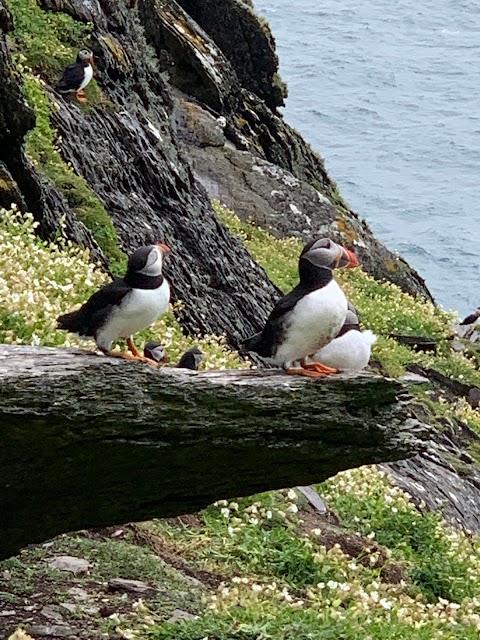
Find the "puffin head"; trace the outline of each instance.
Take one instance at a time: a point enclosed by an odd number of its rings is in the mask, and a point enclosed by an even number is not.
[[[203,352],[197,347],[193,347],[184,353],[176,366],[178,368],[184,368],[192,370],[198,370],[203,358]]]
[[[164,244],[160,243],[155,245],[149,245],[136,250],[129,258],[127,272],[130,273],[140,274],[149,277],[158,277],[162,275],[163,260],[171,251],[169,247]]]
[[[315,267],[318,267],[331,270],[338,267],[357,267],[359,263],[357,258],[353,252],[334,242],[328,238],[317,238],[306,244],[300,256],[300,265],[306,261]]]
[[[92,51],[89,50],[84,48],[79,51],[77,55],[77,63],[87,63],[87,62],[91,64],[93,63],[93,55]]]
[[[144,356],[153,360],[157,362],[168,362],[168,358],[165,347],[161,343],[150,341],[145,344],[144,349]]]

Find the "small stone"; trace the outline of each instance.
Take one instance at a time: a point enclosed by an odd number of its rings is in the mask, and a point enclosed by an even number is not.
[[[71,627],[60,625],[35,625],[29,627],[27,631],[35,636],[50,636],[54,638],[68,638],[74,636],[78,633],[78,629],[75,629]]]
[[[11,577],[11,572],[7,570],[4,570],[1,575],[4,580],[10,580],[12,576]]]
[[[157,591],[155,589],[144,582],[136,580],[124,579],[120,578],[110,579],[107,586],[107,591],[121,591],[130,592],[143,595],[152,595]]]
[[[124,530],[123,529],[119,529],[117,530],[111,534],[111,536],[112,538],[116,538],[124,534]]]
[[[80,610],[84,613],[90,615],[98,615],[100,611],[101,610],[97,607],[89,606],[79,606]]]
[[[72,572],[76,575],[80,573],[86,573],[91,565],[88,561],[80,558],[69,556],[59,556],[48,561],[49,568]]]
[[[60,612],[59,612],[53,608],[48,606],[46,606],[42,608],[40,612],[42,616],[53,622],[61,623],[63,622],[63,618]]]
[[[16,615],[16,611],[14,610],[6,610],[4,611],[0,611],[0,616],[5,617]]]
[[[193,620],[198,618],[198,616],[196,616],[186,611],[179,609],[175,609],[172,613],[171,617],[167,620],[167,623],[171,624],[181,620]]]
[[[76,612],[77,608],[77,605],[74,603],[64,602],[66,603],[61,603],[60,606],[65,609],[71,613],[72,613]]]
[[[79,599],[84,600],[88,599],[90,597],[87,591],[78,587],[72,587],[67,590],[67,593],[74,597]]]

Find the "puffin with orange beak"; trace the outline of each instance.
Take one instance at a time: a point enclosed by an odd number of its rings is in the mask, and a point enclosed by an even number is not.
[[[88,99],[85,97],[84,90],[91,80],[93,76],[93,53],[87,49],[81,49],[77,55],[76,62],[66,67],[61,78],[54,89],[59,93],[64,94],[75,93],[76,97],[79,102],[88,102]]]
[[[341,267],[356,267],[359,263],[353,252],[327,238],[317,238],[305,245],[299,259],[299,272],[300,282],[293,290],[278,301],[271,313],[262,332],[251,337],[244,344],[247,350],[257,352],[261,357],[271,358],[274,364],[283,367],[286,373],[314,377],[323,377],[339,371],[309,358],[336,337],[345,321],[348,308],[346,296],[333,278],[332,270]]]
[[[130,256],[125,276],[105,285],[95,293],[77,310],[58,317],[57,328],[75,333],[83,337],[93,337],[99,349],[106,355],[147,362],[158,367],[157,362],[139,353],[132,339],[132,335],[148,327],[162,314],[167,310],[170,298],[170,287],[162,273],[163,261],[171,250],[164,244],[156,244],[143,247],[137,250]],[[112,343],[120,338],[126,338],[129,353],[112,352]]]

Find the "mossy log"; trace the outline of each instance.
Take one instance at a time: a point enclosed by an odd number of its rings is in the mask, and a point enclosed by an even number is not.
[[[0,488],[0,510],[3,515],[0,531],[0,557],[7,557],[29,543],[42,541],[62,532],[187,513],[198,510],[217,499],[246,495],[269,489],[320,482],[338,471],[363,464],[402,459],[420,450],[429,430],[409,415],[409,398],[400,382],[370,374],[314,380],[284,375],[280,370],[222,371],[197,373],[178,369],[156,369],[148,365],[113,359],[79,350],[0,345],[0,462],[4,481]]]

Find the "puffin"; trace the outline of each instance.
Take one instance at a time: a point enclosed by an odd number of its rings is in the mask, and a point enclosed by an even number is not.
[[[480,307],[476,307],[478,308],[471,314],[466,317],[460,322],[460,326],[466,325],[470,325],[476,323],[480,316]]]
[[[165,346],[158,342],[150,341],[145,344],[144,349],[143,355],[147,358],[154,361],[158,362],[160,364],[166,364],[169,360],[168,355],[167,357]]]
[[[183,368],[193,370],[198,370],[204,355],[202,351],[197,347],[193,347],[185,352],[181,357],[176,367],[179,368]]]
[[[139,360],[158,366],[158,362],[139,353],[132,339],[133,334],[148,327],[162,314],[167,310],[170,299],[170,287],[162,272],[164,259],[170,252],[170,248],[163,243],[149,245],[136,250],[129,258],[125,276],[103,286],[88,299],[78,310],[57,317],[57,329],[70,331],[84,337],[93,337],[98,347],[105,355],[132,360]],[[120,338],[126,338],[130,353],[111,352],[112,343]]]
[[[344,324],[335,338],[313,355],[313,359],[325,365],[341,371],[359,371],[363,369],[367,366],[370,359],[372,345],[377,341],[377,336],[370,330],[361,331],[360,329],[358,316],[354,306],[349,304],[349,308],[347,312]]]
[[[65,69],[61,78],[54,89],[61,94],[75,93],[78,101],[84,103],[89,101],[84,94],[84,90],[91,80],[93,76],[93,53],[87,49],[81,49],[77,55],[76,62],[69,65]]]
[[[348,308],[347,298],[340,287],[333,278],[332,270],[339,267],[353,268],[359,265],[358,259],[353,252],[328,238],[321,237],[312,240],[305,245],[301,253],[298,266],[300,282],[293,290],[279,300],[272,311],[261,333],[255,335],[245,341],[244,345],[247,350],[255,352],[262,357],[271,358],[275,365],[283,367],[287,374],[315,377],[324,377],[338,371],[308,358],[331,341],[337,335],[345,321]]]
[[[177,368],[183,368],[196,371],[199,367],[204,355],[202,351],[197,347],[193,347],[185,352],[181,357],[177,365],[173,365]],[[155,360],[160,363],[165,363],[169,361],[165,353],[165,347],[160,343],[151,341],[145,344],[144,351],[144,356],[151,359]]]

